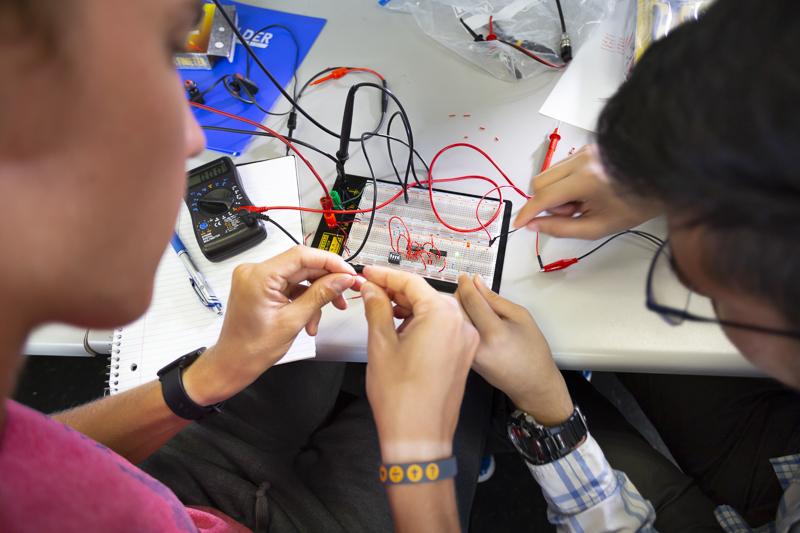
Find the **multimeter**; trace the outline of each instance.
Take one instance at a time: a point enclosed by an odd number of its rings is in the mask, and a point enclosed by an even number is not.
[[[205,257],[215,263],[231,257],[252,247],[263,241],[267,235],[264,225],[258,220],[252,217],[244,217],[236,210],[241,206],[252,205],[242,187],[236,167],[230,157],[223,157],[191,170],[188,174],[188,189],[185,201],[191,216],[193,230],[200,248]]]

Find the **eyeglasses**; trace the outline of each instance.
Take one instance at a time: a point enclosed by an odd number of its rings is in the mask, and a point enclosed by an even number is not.
[[[714,301],[698,294],[689,289],[680,279],[675,268],[671,250],[667,240],[658,249],[651,263],[647,277],[646,298],[646,305],[648,309],[657,313],[670,325],[677,326],[687,320],[695,322],[718,324],[722,326],[748,330],[766,334],[777,335],[800,339],[800,331],[791,331],[741,323],[719,318]]]

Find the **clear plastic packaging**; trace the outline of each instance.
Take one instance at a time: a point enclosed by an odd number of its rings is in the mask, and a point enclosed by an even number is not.
[[[561,0],[565,33],[563,29],[556,0],[378,0],[379,4],[391,9],[409,12],[425,33],[460,56],[500,79],[508,81],[522,80],[543,72],[563,68],[570,54],[563,54],[566,34],[573,56],[602,20],[608,16],[614,5],[614,0]]]
[[[638,61],[648,46],[653,42],[668,35],[671,30],[685,21],[697,19],[707,7],[711,4],[711,0],[637,0],[636,11],[636,26],[634,56],[634,62]]]

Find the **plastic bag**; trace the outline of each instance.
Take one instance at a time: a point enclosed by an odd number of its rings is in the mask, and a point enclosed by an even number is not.
[[[387,8],[410,12],[422,30],[428,35],[462,57],[500,79],[508,81],[522,80],[543,72],[564,68],[569,57],[563,53],[564,35],[568,36],[572,55],[576,52],[601,21],[609,15],[614,5],[614,0],[560,0],[566,32],[562,31],[562,25],[556,0],[377,0]]]
[[[653,42],[666,36],[674,28],[685,21],[696,20],[703,11],[711,5],[711,0],[637,0],[637,7],[634,61],[638,61],[648,46]]]

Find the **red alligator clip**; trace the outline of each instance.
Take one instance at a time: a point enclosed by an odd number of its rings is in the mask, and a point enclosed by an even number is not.
[[[544,265],[543,270],[545,272],[552,272],[562,270],[578,262],[578,258],[570,258],[568,259],[563,259]]]

